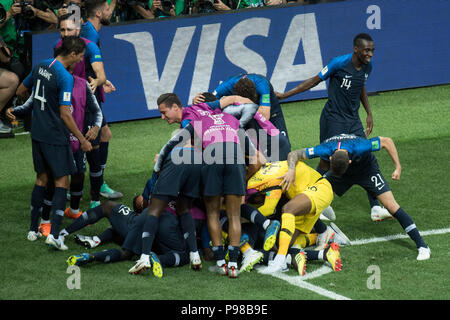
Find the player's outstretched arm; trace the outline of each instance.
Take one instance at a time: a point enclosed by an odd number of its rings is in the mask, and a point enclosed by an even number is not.
[[[397,150],[395,144],[391,138],[387,137],[379,137],[380,139],[380,147],[381,149],[385,148],[394,163],[395,167],[395,169],[393,173],[392,174],[392,179],[394,180],[398,180],[400,179],[402,167],[401,166]]]
[[[304,81],[300,84],[294,88],[284,93],[275,92],[279,100],[282,100],[290,97],[308,90],[314,87],[319,84],[322,80],[318,75],[315,76],[310,78]]]

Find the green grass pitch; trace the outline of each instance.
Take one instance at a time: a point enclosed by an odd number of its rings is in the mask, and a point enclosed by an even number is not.
[[[166,268],[163,279],[155,279],[151,273],[132,277],[127,271],[133,265],[133,261],[110,264],[95,263],[81,268],[80,289],[69,289],[67,284],[71,274],[67,272],[67,256],[85,251],[70,238],[65,241],[69,248],[67,252],[52,251],[44,243],[43,238],[33,244],[26,239],[30,217],[30,198],[35,176],[32,165],[30,135],[22,135],[12,139],[0,139],[0,244],[0,299],[63,299],[72,300],[95,299],[157,300],[176,299],[290,300],[331,299],[321,294],[257,272],[244,273],[235,281],[208,272],[209,263],[205,263],[202,272],[193,272],[188,267]],[[450,183],[447,176],[450,170],[450,85],[386,92],[369,97],[374,118],[373,136],[387,136],[393,138],[398,149],[403,170],[400,182],[389,179],[394,167],[387,153],[383,151],[376,154],[384,176],[388,181],[397,201],[413,219],[420,231],[450,228]],[[341,248],[343,270],[338,273],[328,273],[305,282],[350,299],[390,300],[403,299],[450,299],[450,292],[445,284],[450,263],[450,233],[424,236],[432,251],[431,259],[423,262],[416,261],[417,250],[410,238]],[[111,124],[113,134],[105,177],[110,186],[124,193],[123,203],[131,206],[131,199],[142,190],[152,171],[154,156],[176,128],[159,119],[152,119]],[[335,197],[332,204],[337,216],[336,224],[352,239],[364,239],[404,233],[396,220],[375,223],[370,220],[370,210],[365,191],[354,186],[343,198]],[[293,148],[299,148],[318,144],[319,118],[325,99],[282,104]],[[379,288],[369,289],[370,266],[376,266],[380,272]],[[84,229],[81,234],[93,235],[103,231],[109,223],[105,220]],[[307,273],[320,269],[324,263],[308,263]],[[87,209],[89,185],[86,181],[82,209]],[[365,112],[361,107],[361,117],[365,125]],[[295,278],[296,272],[292,270],[286,274]],[[65,219],[62,226],[67,226],[71,221]],[[315,168],[317,162],[311,160],[310,165]],[[107,244],[104,249],[115,245]]]

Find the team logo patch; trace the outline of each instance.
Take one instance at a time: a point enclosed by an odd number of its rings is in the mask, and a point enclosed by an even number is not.
[[[324,75],[328,72],[328,66],[326,66],[321,70],[321,74]]]
[[[95,59],[101,59],[101,55],[95,55]]]
[[[376,140],[372,141],[372,150],[376,150],[380,149],[379,140]]]
[[[312,148],[308,148],[307,151],[308,155],[312,156],[313,154],[314,156],[314,149]]]
[[[64,92],[63,99],[63,101],[68,102],[72,101],[71,100],[71,93],[69,92]]]
[[[270,103],[270,96],[269,94],[266,94],[262,95],[262,103]]]

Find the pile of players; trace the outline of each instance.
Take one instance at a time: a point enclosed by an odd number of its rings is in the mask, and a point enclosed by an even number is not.
[[[202,268],[201,250],[205,259],[216,261],[210,270],[236,279],[241,271],[250,271],[255,264],[265,261],[267,267],[261,269],[261,273],[273,273],[287,270],[289,265],[296,266],[300,275],[305,275],[307,260],[326,260],[336,272],[342,269],[339,245],[334,240],[347,244],[348,240],[334,224],[331,229],[318,217],[330,207],[334,193],[341,196],[355,183],[367,191],[371,204],[373,221],[395,217],[418,248],[418,261],[430,258],[430,251],[411,218],[396,202],[386,180],[382,175],[373,152],[385,148],[396,166],[391,178],[400,179],[401,166],[395,145],[391,139],[382,137],[367,139],[373,125],[365,85],[372,68],[371,62],[375,44],[368,34],[359,34],[354,38],[353,53],[335,58],[317,75],[284,94],[274,92],[272,85],[264,76],[253,74],[239,75],[226,80],[216,88],[214,94],[203,93],[196,96],[192,105],[184,107],[175,93],[165,93],[158,98],[157,104],[163,120],[181,127],[162,148],[155,162],[154,173],[141,196],[135,198],[133,210],[121,204],[109,202],[84,212],[67,228],[58,233],[60,211],[56,211],[56,236],[51,232],[53,240],[45,242],[58,249],[65,251],[64,238],[106,216],[112,225],[100,235],[92,237],[77,235],[76,241],[92,249],[109,240],[117,241],[122,248],[70,256],[67,263],[79,265],[95,261],[109,262],[129,260],[138,254],[139,258],[129,272],[135,274],[150,268],[155,276],[162,277],[163,267],[190,264],[195,271]],[[309,89],[329,78],[329,98],[322,112],[320,123],[320,146],[292,151],[279,100]],[[44,97],[40,87],[54,70],[59,71],[58,61],[68,68],[85,50],[72,50],[68,42],[77,40],[69,37],[62,42],[62,48],[68,47],[67,51],[59,51],[55,61],[45,61],[34,68],[29,84],[35,91],[33,98],[33,126],[36,113],[44,113],[46,104],[59,105],[55,100],[59,95],[60,113],[66,112],[63,104],[69,105],[71,100],[64,90],[53,92],[54,97]],[[37,139],[38,133],[32,130],[33,156],[56,152]],[[71,130],[70,122],[62,119],[61,128],[67,127],[79,141],[83,151],[89,151],[88,141],[81,133]],[[36,225],[36,213],[43,206],[33,202],[35,193],[42,192],[34,188],[32,198],[32,228]],[[367,113],[367,127],[365,132],[358,114],[360,100]],[[322,158],[316,171],[302,161],[314,157]],[[200,251],[198,237],[202,240]],[[307,250],[314,243],[315,249]],[[40,184],[40,172],[36,170]],[[55,195],[58,188],[56,179]]]

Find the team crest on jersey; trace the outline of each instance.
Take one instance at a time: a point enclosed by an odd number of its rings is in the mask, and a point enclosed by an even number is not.
[[[374,140],[373,142],[372,140],[372,150],[376,150],[380,149],[379,141],[378,140]]]
[[[71,93],[69,92],[64,92],[63,99],[63,101],[68,102],[72,101],[71,100]]]
[[[265,103],[270,103],[270,96],[269,94],[265,94],[263,95],[262,96],[262,102]]]

